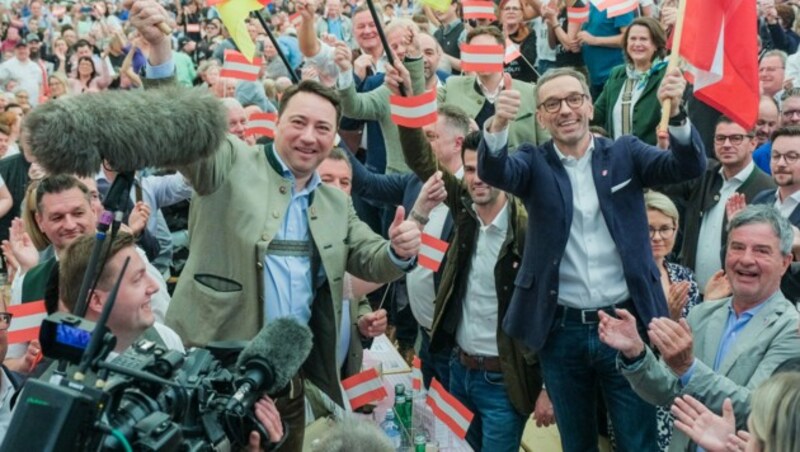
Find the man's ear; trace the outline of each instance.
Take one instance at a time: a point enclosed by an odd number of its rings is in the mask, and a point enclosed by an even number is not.
[[[89,300],[87,304],[87,317],[91,312],[93,317],[99,317],[102,312],[105,302],[107,298],[107,294],[101,290],[95,289],[91,294]]]

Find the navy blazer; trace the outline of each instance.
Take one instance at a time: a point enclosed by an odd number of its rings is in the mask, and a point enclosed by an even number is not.
[[[413,208],[424,182],[413,173],[393,174],[379,174],[369,171],[352,153],[348,152],[353,174],[352,181],[352,195],[356,195],[369,200],[392,206],[403,205],[407,216]],[[453,222],[452,215],[448,211],[440,239],[449,241],[453,232]],[[439,272],[434,272],[434,289],[438,292],[442,270],[445,266],[444,258]]]
[[[572,189],[568,176],[550,141],[538,147],[525,143],[510,157],[505,146],[497,156],[489,153],[483,140],[478,152],[478,174],[482,180],[523,200],[529,216],[522,266],[515,281],[515,291],[503,324],[504,331],[537,351],[543,346],[555,318],[559,286],[559,266],[567,244],[573,214]],[[691,179],[703,175],[706,165],[703,143],[693,126],[690,143],[682,146],[671,137],[672,152],[664,151],[646,144],[632,136],[624,136],[615,141],[596,137],[591,165],[601,211],[621,257],[626,282],[639,320],[646,325],[653,317],[668,316],[666,301],[660,282],[660,274],[652,258],[643,193],[643,188]]]
[[[776,189],[768,189],[762,191],[754,197],[750,203],[753,204],[764,204],[774,206],[777,198],[777,193]],[[789,221],[792,225],[800,227],[800,204],[792,212],[788,218]]]

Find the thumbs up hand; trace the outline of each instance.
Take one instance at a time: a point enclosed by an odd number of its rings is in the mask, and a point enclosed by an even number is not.
[[[400,259],[410,259],[414,257],[418,254],[420,246],[420,239],[421,233],[415,222],[405,220],[405,212],[403,206],[398,206],[396,212],[395,217],[388,231],[392,250]]]

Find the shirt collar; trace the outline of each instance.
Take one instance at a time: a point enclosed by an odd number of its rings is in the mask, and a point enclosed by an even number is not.
[[[729,179],[725,179],[724,173],[722,167],[720,167],[719,172],[725,182],[727,182],[730,180],[735,180],[741,183],[745,182],[745,181],[755,167],[755,163],[751,160],[749,164],[738,173],[733,176],[733,177]]]
[[[780,193],[780,189],[777,189],[776,192],[775,197],[776,195],[776,201],[779,205],[784,203],[789,199],[790,199],[798,203],[800,203],[800,190],[798,190],[793,193],[786,199],[781,200]]]
[[[568,156],[562,153],[554,141],[553,144],[554,148],[558,157],[562,163],[567,161],[574,160],[579,160],[572,156]],[[583,157],[591,156],[591,155],[595,147],[595,140],[596,139],[592,138],[588,147]]]
[[[461,19],[459,18],[455,18],[450,22],[445,25],[443,31],[444,33],[448,33],[461,23]]]
[[[763,302],[743,312],[737,317],[736,313],[733,307],[733,301],[732,298],[728,306],[729,316],[733,316],[733,318],[738,320],[751,319],[760,312],[761,308],[762,310],[766,304],[766,301],[770,299],[773,296],[770,296]]]
[[[508,207],[509,201],[507,197],[501,210],[495,217],[489,225],[485,225],[475,209],[474,203],[472,204],[472,208],[475,212],[482,229],[487,230],[491,228],[494,228],[500,231],[506,231],[508,224]]]
[[[273,145],[272,150],[273,154],[281,168],[281,174],[286,178],[292,181],[292,190],[295,194],[296,184],[296,179],[286,164],[282,160],[280,155]],[[304,190],[298,193],[309,193],[315,190],[321,184],[321,179],[317,171],[315,170],[308,182]]]
[[[477,91],[485,97],[489,102],[493,104],[496,99],[501,91],[505,88],[505,81],[503,77],[494,92],[490,92],[485,86],[482,82],[479,77],[475,76]]]
[[[464,169],[462,165],[455,173],[454,176],[460,180],[462,180],[464,176]]]

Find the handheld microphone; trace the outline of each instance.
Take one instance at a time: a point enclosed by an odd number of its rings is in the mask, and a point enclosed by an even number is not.
[[[227,403],[226,410],[243,413],[245,409],[250,408],[255,401],[255,396],[263,392],[274,393],[284,388],[298,371],[306,359],[312,348],[312,334],[308,327],[299,323],[294,318],[279,318],[266,325],[242,352],[237,361],[237,368],[241,369],[237,390]]]
[[[30,154],[51,174],[69,173],[88,177],[96,175],[104,157],[116,172],[130,172],[147,167],[174,168],[189,164],[213,154],[225,138],[227,131],[227,113],[222,103],[206,90],[172,86],[144,91],[89,93],[50,101],[37,107],[28,114],[22,126],[22,142]]]

